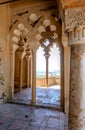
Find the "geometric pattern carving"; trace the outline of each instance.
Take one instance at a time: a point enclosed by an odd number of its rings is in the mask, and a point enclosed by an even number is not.
[[[42,38],[40,39],[40,43],[43,48],[44,48],[45,54],[45,55],[49,55],[50,48],[52,47],[52,43],[56,41],[57,38],[54,37],[54,32],[56,31],[51,31],[50,28],[50,26],[48,26],[45,28],[45,32],[42,32],[41,34]]]
[[[65,28],[66,30],[71,28],[75,28],[82,25],[85,25],[85,7],[78,7],[76,8],[70,9],[66,9],[65,12]]]

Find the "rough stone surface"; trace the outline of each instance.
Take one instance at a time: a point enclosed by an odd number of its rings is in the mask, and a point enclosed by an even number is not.
[[[71,53],[72,51],[71,56],[71,78],[70,93],[70,102],[71,106],[70,104],[69,115],[69,130],[85,130],[85,105],[84,100],[85,102],[85,78],[84,80],[85,74],[85,70],[84,72],[85,66],[85,45],[74,45],[76,46],[72,46]],[[76,76],[76,80],[75,78]]]

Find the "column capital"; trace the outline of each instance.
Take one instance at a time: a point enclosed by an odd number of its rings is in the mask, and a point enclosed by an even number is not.
[[[46,59],[48,59],[50,55],[48,54],[46,54],[44,55]]]
[[[33,54],[36,55],[36,49],[33,49],[31,50],[32,54],[33,56]]]
[[[25,51],[19,52],[21,51],[17,51],[19,59],[22,60],[23,60],[24,56],[25,58],[26,52]]]
[[[25,55],[26,60],[29,61],[30,61],[31,56],[29,55]]]
[[[65,12],[65,30],[67,34],[68,32],[68,41],[69,41],[68,45],[82,44],[85,43],[85,7],[78,7],[76,8],[70,9],[66,9]]]
[[[77,8],[66,9],[65,12],[65,28],[66,30],[76,28],[76,27],[84,25],[85,27],[85,7],[75,7]]]
[[[13,51],[13,53],[20,47],[16,44],[11,44],[10,47],[11,54]]]

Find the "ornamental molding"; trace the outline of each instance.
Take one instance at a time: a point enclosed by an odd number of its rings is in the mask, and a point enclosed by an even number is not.
[[[65,12],[65,30],[69,31],[69,29],[71,29],[76,28],[80,26],[85,25],[85,7],[78,7],[76,8],[66,9]]]

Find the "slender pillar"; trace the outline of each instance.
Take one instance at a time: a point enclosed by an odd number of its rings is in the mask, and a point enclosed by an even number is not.
[[[29,64],[29,69],[30,67],[29,72],[29,87],[33,86],[32,85],[31,81],[32,77],[31,79],[32,71],[31,73],[32,68],[31,59],[30,57]]]
[[[10,99],[12,99],[14,95],[14,75],[15,71],[14,73],[15,69],[14,70],[15,66],[15,52],[18,47],[18,45],[14,44],[13,44],[10,51],[10,62],[11,60],[10,69],[10,87],[9,91],[10,95]]]
[[[20,89],[19,87],[20,91],[22,91],[22,82],[23,70],[23,59],[20,59],[20,87],[19,85]]]
[[[19,83],[20,85],[19,86],[19,90],[22,91],[23,81],[23,59],[26,53],[24,50],[24,44],[21,40],[18,45],[19,45],[19,47],[17,51],[19,59],[19,64],[20,62],[19,67],[19,75],[20,73],[19,77],[20,75],[19,79]]]
[[[64,111],[64,58],[63,53],[64,55],[63,50],[63,48],[60,52],[60,58],[61,56],[60,63],[60,74],[61,80],[60,78],[61,82],[60,80],[61,85],[60,94],[60,105],[63,111]]]
[[[70,47],[66,46],[64,46],[64,111],[65,113],[69,113],[69,88],[70,74]]]
[[[32,88],[32,57],[31,55],[30,62],[30,85]]]
[[[32,103],[35,103],[36,101],[36,51],[32,51]]]
[[[27,58],[26,56],[27,64],[27,86],[29,89],[30,77],[30,72],[29,74],[30,70],[30,60],[29,55]]]
[[[49,55],[45,55],[46,61],[46,86],[48,89],[48,61]]]
[[[14,95],[14,72],[15,60],[15,54],[13,50],[11,50],[10,57],[11,62],[10,69],[11,70],[10,73],[10,87],[9,91],[10,95],[10,99],[12,99]]]

